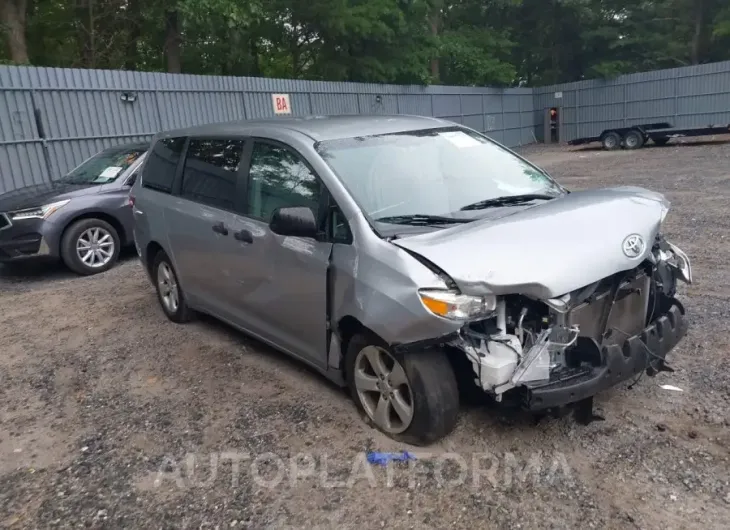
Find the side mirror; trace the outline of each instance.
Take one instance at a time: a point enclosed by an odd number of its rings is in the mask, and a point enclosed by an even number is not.
[[[134,173],[129,177],[125,183],[125,186],[131,188],[135,183],[137,179],[138,174]]]
[[[311,208],[307,207],[285,207],[274,210],[270,223],[270,229],[275,233],[279,235],[292,236],[306,238],[315,238],[317,234],[317,229],[315,216]]]

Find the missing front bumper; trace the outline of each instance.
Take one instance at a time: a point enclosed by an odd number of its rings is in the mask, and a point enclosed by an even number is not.
[[[627,339],[622,347],[614,344],[604,346],[601,351],[602,362],[601,366],[574,371],[551,377],[551,381],[524,384],[524,404],[527,409],[536,411],[559,407],[584,400],[646,371],[649,375],[653,375],[663,367],[666,356],[686,334],[688,327],[684,308],[678,300],[672,299],[668,310],[640,333]]]

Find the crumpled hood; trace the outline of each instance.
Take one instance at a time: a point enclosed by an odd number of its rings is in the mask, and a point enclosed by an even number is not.
[[[431,233],[393,240],[394,244],[421,255],[445,271],[465,294],[522,294],[540,299],[557,297],[616,273],[634,268],[648,256],[669,204],[663,195],[639,187],[617,187],[606,189],[574,192],[529,208],[521,209],[498,219],[481,220]],[[644,248],[637,257],[628,257],[624,252],[624,242],[631,234],[643,238]]]

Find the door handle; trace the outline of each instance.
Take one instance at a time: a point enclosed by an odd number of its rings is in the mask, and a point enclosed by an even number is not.
[[[247,243],[253,243],[253,237],[252,233],[248,230],[244,229],[241,230],[234,233],[234,238],[239,241],[241,241]]]
[[[224,222],[218,222],[213,225],[212,228],[213,231],[219,234],[226,236],[228,235],[228,230],[224,224],[222,223]]]

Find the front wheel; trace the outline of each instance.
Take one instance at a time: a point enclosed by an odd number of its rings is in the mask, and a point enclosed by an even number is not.
[[[66,266],[75,273],[82,275],[91,275],[106,271],[116,263],[120,250],[120,239],[118,233],[110,224],[103,220],[95,218],[77,220],[64,233],[61,243],[61,257]]]
[[[455,427],[459,409],[459,396],[457,382],[452,368],[444,352],[436,350],[399,354],[394,353],[378,340],[367,338],[363,335],[356,335],[349,342],[346,355],[346,375],[352,396],[359,409],[363,411],[370,423],[393,439],[418,446],[427,445],[447,436]]]

